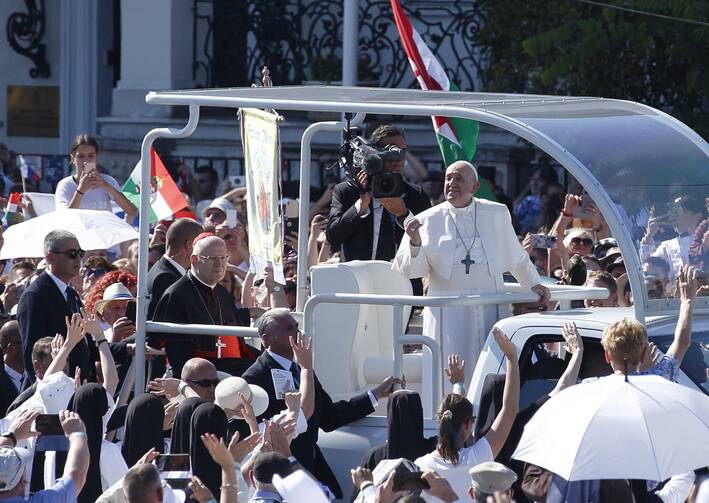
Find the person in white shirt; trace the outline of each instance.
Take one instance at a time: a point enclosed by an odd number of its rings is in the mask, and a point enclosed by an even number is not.
[[[695,196],[685,195],[675,199],[676,207],[671,211],[671,215],[661,216],[656,216],[653,211],[649,219],[645,234],[641,241],[639,250],[641,259],[644,263],[651,257],[662,258],[670,267],[670,275],[669,280],[670,284],[674,284],[682,267],[689,264],[688,254],[693,235],[706,213],[704,199]],[[677,236],[659,243],[655,241],[655,237],[661,226],[671,222]]]
[[[445,397],[439,407],[438,445],[436,450],[417,459],[414,463],[423,470],[433,470],[448,480],[456,494],[465,495],[470,484],[469,470],[482,462],[493,461],[506,442],[518,410],[520,382],[516,348],[501,330],[493,328],[492,334],[497,344],[507,359],[506,377],[504,386],[502,407],[487,434],[471,444],[474,422],[473,406],[471,402],[461,395],[451,394]],[[426,494],[423,498],[428,502],[441,502],[439,498]]]
[[[75,137],[72,143],[70,153],[70,161],[74,168],[74,174],[59,181],[55,193],[55,205],[56,209],[63,208],[90,209],[95,210],[112,211],[112,202],[116,203],[125,213],[125,220],[130,223],[134,221],[137,214],[137,209],[126,197],[121,191],[121,187],[113,177],[98,172],[96,162],[99,151],[98,141],[91,134],[84,133]]]

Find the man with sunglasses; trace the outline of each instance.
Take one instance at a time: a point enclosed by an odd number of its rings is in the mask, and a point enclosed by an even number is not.
[[[195,238],[188,272],[165,291],[158,303],[153,317],[154,321],[188,324],[229,325],[249,326],[250,322],[250,314],[248,309],[237,309],[230,295],[219,282],[224,276],[228,259],[226,246],[223,240],[211,233],[202,233]],[[221,351],[217,345],[221,342],[213,336],[166,334],[159,334],[156,338],[163,344],[174,376],[180,375],[183,367],[190,358],[199,357],[212,361],[221,370],[240,375],[255,359],[256,350],[247,346],[240,338],[232,348],[231,358],[222,358]]]
[[[47,234],[44,240],[44,256],[48,267],[24,292],[18,304],[17,319],[19,325],[26,371],[23,389],[28,387],[36,380],[32,363],[32,349],[36,341],[47,336],[52,337],[58,333],[66,335],[66,317],[79,312],[83,306],[79,294],[69,285],[79,273],[85,252],[81,248],[75,234],[62,230],[55,230]],[[95,366],[91,354],[97,350],[90,336],[75,347],[69,355],[69,369],[72,375],[78,366],[81,370],[81,377],[91,382],[96,382]]]
[[[429,198],[419,186],[404,182],[404,194],[400,197],[393,197],[374,199],[371,194],[367,174],[361,170],[356,179],[360,188],[356,187],[349,181],[340,182],[333,190],[331,209],[326,229],[327,240],[334,250],[341,247],[343,261],[360,260],[393,260],[404,233],[403,220],[409,214],[417,214],[431,207]],[[369,141],[377,148],[395,146],[406,151],[407,144],[403,134],[398,128],[388,125],[381,125],[372,134]],[[384,171],[403,174],[406,160],[384,163]]]

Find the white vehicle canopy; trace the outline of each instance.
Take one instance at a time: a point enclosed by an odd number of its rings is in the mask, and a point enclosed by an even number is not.
[[[638,248],[651,207],[659,214],[669,211],[678,195],[709,196],[709,146],[701,137],[681,122],[658,110],[633,102],[600,98],[428,91],[350,87],[305,86],[299,87],[246,88],[151,92],[145,97],[149,104],[189,106],[190,118],[183,130],[155,129],[146,134],[142,147],[142,180],[149,177],[149,152],[153,141],[160,137],[188,137],[197,127],[200,106],[232,108],[250,107],[289,110],[357,113],[353,123],[362,122],[366,113],[417,116],[440,116],[472,119],[495,126],[518,135],[552,157],[580,182],[601,211],[622,253],[634,298],[636,319],[643,321],[646,315],[676,311],[678,302],[671,299],[649,299]],[[310,185],[301,181],[310,179],[310,140],[317,131],[340,131],[344,124],[339,122],[314,123],[306,130],[301,143],[299,244],[298,257],[306,257],[308,204]],[[147,300],[148,219],[140,219],[136,359],[142,362],[146,327]],[[301,312],[307,299],[307,260],[299,260],[297,309]],[[136,367],[136,393],[141,392],[144,379],[143,364]],[[142,191],[140,215],[149,214],[149,191]],[[700,298],[695,310],[708,310],[708,298]]]

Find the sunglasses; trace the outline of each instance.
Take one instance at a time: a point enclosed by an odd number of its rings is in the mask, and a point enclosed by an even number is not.
[[[83,277],[86,278],[92,278],[90,277],[100,278],[104,275],[106,274],[106,270],[104,268],[100,268],[94,269],[88,267],[84,267],[81,272]]]
[[[571,241],[572,244],[589,246],[593,245],[593,240],[588,238],[573,238]]]
[[[62,251],[53,251],[54,254],[65,255],[70,259],[76,259],[77,257],[84,258],[86,252],[84,250],[80,249],[68,249],[70,250]]]
[[[214,386],[215,387],[219,384],[220,380],[218,379],[209,380],[211,379],[194,380],[189,380],[188,378],[187,382],[196,384],[202,387],[210,387]]]

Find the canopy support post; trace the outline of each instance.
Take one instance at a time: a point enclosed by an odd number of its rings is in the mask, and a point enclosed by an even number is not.
[[[150,214],[150,183],[145,184],[146,180],[150,181],[151,167],[151,149],[154,141],[158,138],[182,138],[190,136],[196,129],[199,122],[199,105],[189,104],[189,120],[183,129],[157,128],[150,131],[145,135],[141,148],[141,183],[139,216],[139,245],[138,268],[138,291],[136,311],[136,346],[134,358],[135,370],[134,396],[138,396],[145,391],[145,353],[147,309],[150,300],[147,290]]]

